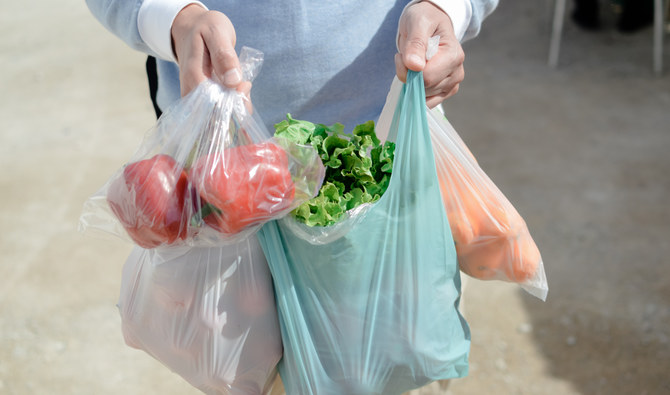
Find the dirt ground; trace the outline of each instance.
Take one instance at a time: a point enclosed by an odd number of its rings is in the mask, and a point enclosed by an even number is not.
[[[611,10],[605,10],[606,25],[601,32],[585,33],[567,21],[558,70],[546,67],[552,1],[504,1],[486,23],[480,37],[466,44],[466,78],[458,95],[445,104],[447,115],[486,171],[524,217],[542,253],[550,288],[547,302],[541,302],[511,284],[470,280],[465,291],[465,314],[473,331],[470,376],[453,382],[446,394],[568,394],[670,394],[670,210],[667,203],[670,190],[670,43],[665,44],[665,75],[659,78],[652,74],[652,29],[628,36],[615,32]],[[83,202],[127,159],[154,121],[144,74],[144,56],[127,48],[97,23],[80,0],[30,2],[8,2],[0,15],[0,97],[1,141],[0,252],[0,393],[16,395],[51,394],[198,394],[196,390],[145,354],[125,346],[116,304],[123,263],[131,246],[120,241],[86,237],[76,230]],[[434,388],[420,391],[423,395],[441,393]]]

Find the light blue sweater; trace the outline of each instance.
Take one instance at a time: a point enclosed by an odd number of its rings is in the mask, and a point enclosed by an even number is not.
[[[327,124],[342,122],[349,131],[357,124],[377,118],[385,101],[395,70],[394,60],[398,19],[408,0],[341,0],[337,1],[237,0],[201,0],[211,10],[218,10],[226,14],[236,28],[238,53],[243,45],[263,51],[265,58],[262,69],[254,82],[251,95],[255,109],[270,129],[290,112],[294,118]],[[137,14],[143,0],[86,0],[89,9],[104,26],[136,50],[155,55],[142,39],[137,28]],[[178,69],[175,63],[158,59],[159,84],[157,102],[164,110],[180,97]],[[498,0],[472,0],[472,16],[465,35],[466,39],[477,35],[483,18],[495,8]]]

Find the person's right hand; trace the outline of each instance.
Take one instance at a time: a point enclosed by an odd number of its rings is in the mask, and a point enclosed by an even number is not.
[[[233,24],[223,13],[216,11],[209,11],[196,4],[191,4],[182,9],[174,19],[171,30],[172,40],[179,67],[180,77],[181,95],[185,96],[199,84],[208,78],[212,79],[230,88],[234,88],[248,96],[251,84],[243,79],[238,57],[235,51],[236,36]]]

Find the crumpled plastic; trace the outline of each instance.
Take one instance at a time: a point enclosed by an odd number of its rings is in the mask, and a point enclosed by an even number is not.
[[[407,84],[400,97],[391,128],[397,132],[394,164],[389,187],[379,200],[353,213],[331,232],[326,229],[310,229],[289,216],[266,223],[258,234],[273,277],[284,351],[279,369],[287,394],[351,395],[398,394],[436,380],[461,377],[467,374],[470,339],[469,327],[458,310],[461,284],[455,249],[439,187],[426,115],[422,73],[409,72]]]
[[[118,307],[121,318],[123,335],[127,345],[144,351],[203,392],[211,395],[254,394],[268,394],[277,375],[276,366],[282,355],[282,346],[271,278],[264,255],[254,235],[240,242],[219,247],[161,247],[150,249],[135,247],[124,265]]]
[[[482,280],[498,280],[519,284],[523,289],[540,299],[545,301],[548,291],[548,286],[542,258],[538,247],[534,241],[524,220],[512,204],[481,168],[475,158],[452,126],[440,112],[434,109],[428,113],[438,177],[456,248],[460,269],[469,276]]]
[[[80,231],[94,230],[118,236],[144,248],[154,248],[162,246],[213,246],[240,241],[257,231],[265,222],[284,215],[316,194],[323,180],[324,170],[322,163],[313,147],[302,146],[275,137],[265,126],[247,98],[235,89],[226,88],[212,80],[206,80],[166,111],[148,133],[131,159],[106,182],[103,187],[86,201],[80,219]],[[240,61],[245,79],[249,81],[259,72],[263,57],[259,51],[244,47],[240,54]]]

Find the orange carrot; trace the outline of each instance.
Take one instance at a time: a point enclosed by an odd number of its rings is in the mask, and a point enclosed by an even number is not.
[[[454,240],[460,268],[463,272],[473,277],[484,280],[496,279],[520,283],[531,279],[535,274],[541,261],[540,253],[529,232],[523,219],[505,197],[478,167],[471,152],[461,152],[462,156],[458,159],[447,149],[438,149],[436,159],[438,176],[443,200]]]

